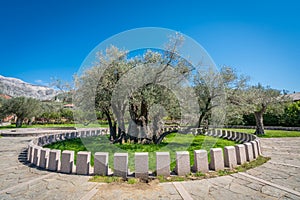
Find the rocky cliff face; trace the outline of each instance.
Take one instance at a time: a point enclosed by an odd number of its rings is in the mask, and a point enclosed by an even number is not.
[[[6,77],[0,75],[0,93],[9,95],[13,97],[17,97],[22,96],[35,98],[41,100],[52,100],[57,94],[57,93],[54,89],[44,86],[33,85],[25,82],[19,79],[14,78]]]

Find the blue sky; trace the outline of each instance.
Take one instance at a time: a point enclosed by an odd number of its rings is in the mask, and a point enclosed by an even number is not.
[[[73,74],[77,72],[81,64],[90,51],[101,42],[107,38],[126,30],[141,27],[162,27],[172,29],[183,33],[193,38],[203,46],[211,56],[217,65],[228,65],[236,68],[239,73],[250,76],[253,84],[260,82],[264,85],[269,85],[274,88],[300,92],[300,16],[299,12],[300,8],[298,1],[201,1],[164,1],[160,0],[144,1],[105,1],[53,0],[49,1],[41,0],[37,1],[27,0],[1,0],[0,5],[0,75],[20,78],[34,84],[40,83],[44,84],[49,83],[51,77],[56,77],[66,80],[71,80]]]

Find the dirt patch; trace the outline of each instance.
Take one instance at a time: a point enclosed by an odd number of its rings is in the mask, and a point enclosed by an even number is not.
[[[134,184],[129,184],[126,182],[118,183],[120,182],[115,182],[107,184],[106,183],[100,186],[99,189],[106,191],[122,190],[130,192],[138,190],[143,190],[141,191],[148,190],[159,190],[160,186],[157,184],[159,184],[159,180],[155,179],[153,180],[152,180],[147,183],[142,182],[138,182]]]

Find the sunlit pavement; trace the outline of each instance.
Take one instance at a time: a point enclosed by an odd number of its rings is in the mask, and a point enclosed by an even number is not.
[[[26,161],[26,148],[28,143],[33,137],[2,137],[0,140],[0,199],[103,199],[300,199],[300,138],[278,138],[262,139],[263,155],[272,157],[269,162],[259,167],[250,170],[245,173],[238,173],[226,176],[216,178],[193,181],[156,184],[139,184],[135,185],[125,184],[107,184],[88,182],[89,176],[70,175],[50,172],[37,169],[33,167],[29,167]]]

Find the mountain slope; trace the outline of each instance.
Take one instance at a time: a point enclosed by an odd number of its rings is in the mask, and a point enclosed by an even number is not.
[[[13,97],[17,97],[21,96],[30,97],[41,100],[50,100],[54,98],[57,94],[57,93],[54,89],[44,86],[33,85],[29,83],[27,83],[19,79],[15,78],[5,77],[0,75],[0,93],[12,96]]]

